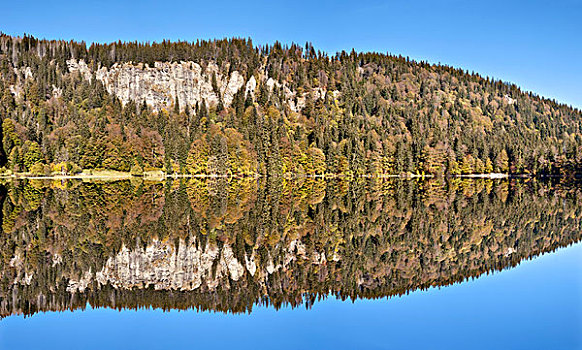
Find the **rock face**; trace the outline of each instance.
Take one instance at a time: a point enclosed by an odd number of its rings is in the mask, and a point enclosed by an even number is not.
[[[185,62],[155,62],[153,67],[143,63],[116,63],[110,68],[102,67],[93,72],[83,60],[70,59],[66,62],[70,73],[80,73],[85,79],[90,80],[94,76],[103,83],[108,92],[116,96],[125,104],[132,100],[138,104],[144,101],[156,111],[170,108],[177,99],[182,111],[187,105],[192,107],[205,101],[208,106],[218,104],[220,100],[226,107],[230,106],[236,93],[243,88],[245,96],[250,95],[254,99],[259,84],[266,84],[269,92],[273,92],[274,88],[282,88],[286,102],[292,111],[297,112],[305,106],[307,91],[300,95],[289,89],[286,85],[267,77],[259,77],[251,76],[247,82],[240,72],[234,71],[228,76],[224,75],[215,63],[209,62],[204,68],[199,64],[191,61]],[[325,89],[317,87],[312,90],[314,98],[325,98]],[[213,75],[216,80],[216,87],[212,85]],[[334,90],[334,98],[339,93]]]
[[[215,290],[224,278],[228,277],[234,281],[238,281],[247,273],[254,277],[258,272],[259,277],[263,278],[282,268],[284,269],[292,262],[299,259],[318,265],[325,264],[324,254],[316,252],[311,256],[306,253],[304,245],[299,241],[292,241],[285,251],[285,257],[282,264],[275,264],[270,257],[267,265],[260,269],[255,262],[255,253],[244,257],[245,261],[241,263],[234,255],[232,248],[226,244],[220,249],[214,245],[199,247],[194,243],[186,244],[182,242],[176,247],[166,242],[155,241],[146,248],[138,248],[131,250],[125,247],[116,255],[109,258],[104,267],[95,274],[88,270],[79,278],[70,278],[67,291],[72,293],[83,292],[94,280],[101,285],[109,284],[119,289],[147,288],[151,286],[156,290],[172,290],[191,291],[202,287],[209,290]]]
[[[156,242],[145,249],[130,250],[124,247],[116,256],[110,258],[103,269],[96,274],[96,279],[101,285],[109,283],[117,288],[143,288],[151,285],[157,290],[191,290],[199,288],[206,279],[212,285],[212,274],[213,265],[218,258],[217,265],[214,275],[217,279],[229,273],[233,280],[238,280],[242,274],[243,266],[232,257],[232,251],[229,246],[225,246],[222,252],[215,246],[207,246],[199,249],[194,245],[186,245],[182,243],[175,249],[170,245],[159,242]]]
[[[131,63],[115,64],[109,69],[103,66],[95,72],[95,77],[102,82],[108,92],[117,96],[124,105],[132,100],[139,104],[144,101],[158,111],[170,108],[177,98],[182,110],[186,105],[193,106],[204,101],[209,105],[216,105],[221,99],[225,106],[229,106],[232,102],[234,96],[245,83],[243,76],[237,71],[233,71],[229,77],[223,76],[218,68],[214,63],[209,63],[204,69],[196,62],[156,62],[153,67],[143,63],[135,64]],[[68,60],[67,64],[70,72],[79,72],[86,79],[91,79],[92,72],[84,61]],[[213,74],[216,79],[216,91],[214,88],[212,82]]]
[[[200,65],[194,62],[164,63],[156,62],[153,68],[143,64],[135,65],[131,63],[117,64],[110,69],[103,67],[96,72],[96,76],[104,85],[109,92],[117,96],[124,104],[132,100],[137,102],[144,101],[158,111],[173,104],[177,97],[179,103],[182,108],[187,105],[193,106],[204,101],[209,105],[217,105],[220,99],[228,106],[232,101],[234,95],[244,83],[244,79],[238,72],[234,72],[228,78],[221,75],[217,65],[209,64],[204,71]],[[212,74],[215,74],[218,91],[213,88],[212,81]]]
[[[90,69],[83,59],[78,61],[73,59],[69,59],[68,61],[67,59],[67,64],[69,71],[69,72],[81,74],[86,80],[90,80],[92,77],[92,73]]]

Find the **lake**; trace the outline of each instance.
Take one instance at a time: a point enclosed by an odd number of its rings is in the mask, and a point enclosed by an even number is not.
[[[51,180],[6,180],[0,188],[2,219],[0,282],[0,349],[75,349],[262,348],[291,349],[574,349],[582,348],[582,242],[582,192],[579,182],[571,180],[399,179],[305,179],[181,179],[168,182]]]

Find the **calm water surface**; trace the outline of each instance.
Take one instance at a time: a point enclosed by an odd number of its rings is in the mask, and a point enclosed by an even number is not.
[[[445,183],[400,181],[349,183],[213,183],[193,181],[165,184],[133,182],[97,183],[8,183],[2,189],[2,264],[0,349],[165,349],[172,348],[385,349],[582,349],[582,242],[582,196],[578,184],[471,180]]]

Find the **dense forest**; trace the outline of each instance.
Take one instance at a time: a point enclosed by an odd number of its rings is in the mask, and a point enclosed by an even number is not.
[[[41,40],[30,36],[16,37],[0,35],[0,106],[2,148],[0,158],[3,173],[70,174],[95,170],[116,170],[139,175],[152,171],[162,171],[166,174],[192,174],[265,175],[269,176],[338,175],[346,176],[415,174],[454,175],[492,172],[537,175],[574,175],[582,170],[582,114],[580,110],[520,90],[517,86],[452,67],[413,61],[405,57],[376,53],[341,52],[331,55],[317,51],[311,46],[273,44],[256,47],[249,38],[188,42],[86,44],[82,42]],[[155,83],[164,83],[169,76],[176,89],[155,88]],[[147,74],[155,78],[152,86],[143,88]],[[200,91],[191,89],[189,85],[202,87]]]
[[[250,312],[255,304],[307,306],[330,295],[344,299],[387,297],[435,286],[444,286],[516,265],[525,259],[580,241],[582,237],[582,192],[578,183],[563,179],[558,182],[449,179],[414,180],[358,178],[354,181],[305,177],[295,180],[267,177],[246,179],[181,179],[164,182],[149,182],[139,179],[111,182],[16,180],[0,186],[2,222],[0,240],[0,315],[31,314],[41,311],[84,308],[88,305],[118,308],[152,307],[185,309],[192,308],[229,312]]]

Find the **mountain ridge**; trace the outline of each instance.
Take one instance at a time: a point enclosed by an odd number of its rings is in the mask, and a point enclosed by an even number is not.
[[[409,181],[397,179],[305,179],[289,181],[271,178],[219,180],[181,179],[164,184],[144,181],[101,182],[17,180],[0,187],[0,204],[3,216],[0,241],[0,318],[13,314],[29,315],[42,311],[84,308],[88,305],[116,308],[155,307],[166,309],[196,309],[228,312],[250,312],[255,305],[290,306],[311,306],[315,301],[328,296],[349,299],[392,297],[417,290],[449,285],[513,267],[536,256],[579,242],[582,237],[582,211],[577,203],[582,194],[579,182],[562,179],[547,181],[460,179]]]
[[[580,172],[582,161],[582,113],[577,109],[522,91],[518,87],[446,66],[411,61],[407,58],[374,53],[341,52],[332,57],[317,51],[309,43],[303,48],[295,44],[254,47],[250,38],[186,42],[92,44],[88,49],[84,43],[41,40],[26,36],[18,38],[2,35],[0,39],[3,147],[5,155],[5,173],[22,172],[42,174],[78,172],[82,169],[107,169],[137,173],[150,170],[187,174],[282,175],[381,175],[414,174],[455,175],[493,172],[538,175],[572,175]]]

